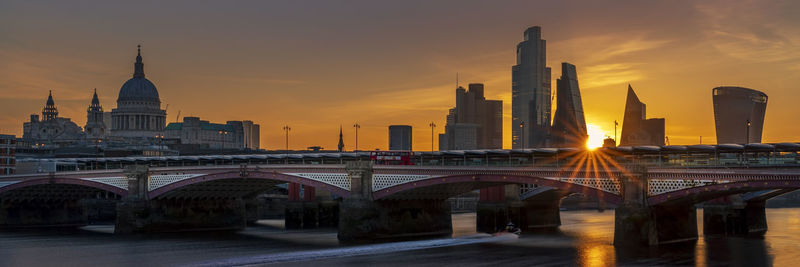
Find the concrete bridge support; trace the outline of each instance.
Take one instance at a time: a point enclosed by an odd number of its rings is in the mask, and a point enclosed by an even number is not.
[[[509,221],[510,217],[510,211],[512,208],[508,200],[506,202],[505,186],[502,185],[485,188],[480,190],[479,201],[476,208],[476,229],[478,232],[493,233],[504,228]],[[514,208],[518,211],[521,204],[517,203]]]
[[[529,199],[524,200],[520,200],[516,192],[519,192],[519,184],[497,186],[481,189],[480,200],[477,209],[477,231],[482,232],[493,233],[504,228],[510,221],[524,231],[529,230],[540,230],[557,228],[561,224],[560,217],[560,201],[563,195],[555,190],[542,193]]]
[[[129,195],[117,204],[117,216],[115,233],[137,233],[205,230],[236,230],[243,229],[246,225],[247,218],[246,205],[244,199],[156,199],[150,200],[147,195],[148,171],[147,166],[134,166],[126,170],[129,184]]]
[[[373,200],[371,191],[372,179],[372,165],[368,162],[348,162],[347,167],[348,175],[351,180],[351,196],[344,199],[340,205],[338,237],[340,241],[351,242],[368,242],[383,239],[408,238],[427,236],[448,236],[452,234],[452,227],[449,204],[444,200]]]
[[[314,187],[308,186],[302,186],[303,190],[302,200],[299,193],[301,185],[294,183],[289,183],[289,201],[286,206],[285,213],[285,225],[286,229],[306,229],[334,227],[338,224],[339,203],[331,198],[331,194],[326,191],[321,191],[317,193]]]
[[[515,210],[512,206],[512,222],[516,223],[523,231],[530,230],[551,230],[561,226],[560,213],[560,202],[563,197],[562,193],[552,190],[525,200],[521,202],[522,206],[518,208],[519,219],[514,218]]]
[[[647,202],[647,171],[643,166],[631,170],[631,174],[621,177],[621,188],[623,199],[623,204],[619,205],[615,211],[615,221],[614,244],[618,246],[639,246],[646,245],[653,246],[663,244],[697,239],[696,211],[693,204],[681,204],[649,206]]]
[[[705,203],[703,215],[704,235],[721,235],[744,236],[759,236],[765,234],[768,228],[765,211],[765,200],[745,201],[727,198],[710,201]]]

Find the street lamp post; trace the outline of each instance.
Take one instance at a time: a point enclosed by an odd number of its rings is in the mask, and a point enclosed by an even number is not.
[[[434,129],[437,125],[433,122],[432,121],[429,125],[431,128],[431,152],[435,151],[434,150]]]
[[[746,150],[746,146],[750,143],[750,138],[749,140],[750,133],[751,121],[748,119],[746,122],[746,138],[745,143],[743,147],[743,151],[744,155],[745,165],[749,165],[749,163]]]
[[[288,158],[289,152],[288,147],[289,135],[289,131],[292,129],[287,125],[286,125],[282,128],[285,132],[285,145],[286,161],[287,165],[288,163]]]
[[[94,144],[95,142],[95,164],[94,169],[97,170],[99,154],[99,143],[103,141],[102,140],[98,138],[96,138]]]
[[[521,133],[520,139],[522,139],[522,147],[520,148],[524,149],[526,148],[525,145],[525,136],[524,125],[524,121],[520,123]]]
[[[749,144],[750,142],[750,138],[749,140],[750,132],[751,122],[752,121],[748,120],[746,122],[746,140],[745,144]]]
[[[357,152],[358,150],[358,131],[361,127],[360,124],[357,123],[352,126],[355,128],[355,150],[353,151]]]

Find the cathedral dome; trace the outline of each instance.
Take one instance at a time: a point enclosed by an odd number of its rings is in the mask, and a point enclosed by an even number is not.
[[[120,89],[117,101],[118,103],[123,102],[128,102],[137,101],[155,103],[160,103],[160,100],[158,92],[154,84],[145,78],[143,67],[144,67],[142,60],[140,47],[138,48],[133,77],[124,83]]]
[[[147,79],[143,77],[136,77],[130,79],[123,84],[119,92],[119,95],[117,100],[118,102],[135,101],[160,102],[159,94],[154,84]]]

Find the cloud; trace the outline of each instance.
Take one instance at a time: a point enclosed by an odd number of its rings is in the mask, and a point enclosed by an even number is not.
[[[797,3],[782,1],[742,1],[738,2],[724,1],[705,1],[697,4],[695,7],[701,15],[705,37],[712,46],[725,55],[738,59],[759,62],[771,62],[800,60],[800,33],[796,27],[791,27],[784,11]],[[797,16],[793,12],[787,16]]]
[[[642,79],[644,78],[644,73],[634,67],[641,64],[633,63],[612,63],[610,64],[603,64],[588,66],[583,68],[579,78],[581,82],[580,86],[583,89],[587,89],[609,85],[616,85],[630,82]]]

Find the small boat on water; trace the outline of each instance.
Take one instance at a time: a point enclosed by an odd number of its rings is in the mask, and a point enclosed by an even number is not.
[[[506,227],[497,232],[492,235],[497,236],[510,234],[517,235],[517,236],[521,234],[521,229],[511,222],[509,222],[506,226]]]

